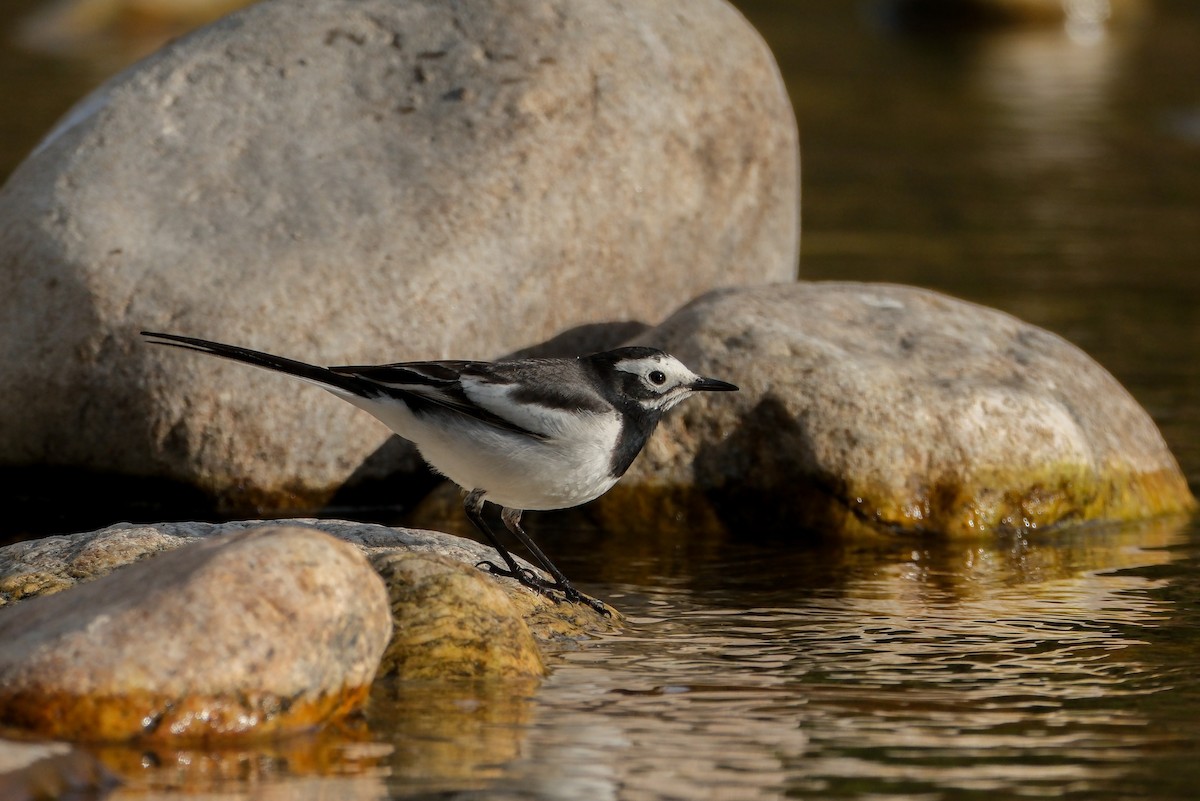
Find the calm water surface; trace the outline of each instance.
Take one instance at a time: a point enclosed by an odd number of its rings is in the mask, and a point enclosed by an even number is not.
[[[240,797],[323,798],[700,799],[891,797],[940,799],[1033,797],[1190,798],[1200,775],[1200,677],[1195,669],[1200,608],[1200,531],[1177,520],[970,544],[918,543],[872,550],[783,549],[776,545],[716,546],[700,573],[648,574],[659,555],[623,568],[637,582],[589,586],[626,610],[628,629],[558,656],[553,676],[542,684],[403,684],[377,688],[365,727],[284,750],[226,754],[108,753],[133,781],[113,798],[171,797],[175,789]]]
[[[1187,520],[956,542],[929,540],[842,547],[802,547],[738,532],[728,541],[595,539],[567,533],[539,537],[565,568],[629,615],[628,629],[558,656],[553,676],[539,685],[406,685],[377,688],[367,720],[317,739],[237,752],[146,752],[115,749],[102,754],[129,782],[111,797],[690,799],[821,798],[1193,798],[1200,784],[1200,530]],[[1160,1],[1151,20],[1095,40],[1074,40],[1057,30],[918,37],[890,32],[869,4],[832,0],[777,3],[743,3],[777,53],[801,122],[804,171],[803,276],[895,281],[932,287],[1012,312],[1075,340],[1115,374],[1154,416],[1194,486],[1200,485],[1200,277],[1200,6]],[[31,113],[3,121],[2,175],[70,99],[94,80],[87,66],[5,53],[0,98]],[[544,533],[555,522],[545,515],[530,522]]]

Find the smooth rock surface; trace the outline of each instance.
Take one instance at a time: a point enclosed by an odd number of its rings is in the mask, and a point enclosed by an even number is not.
[[[709,293],[635,341],[668,349],[698,371],[738,383],[740,393],[694,399],[669,416],[621,484],[596,504],[608,517],[667,516],[700,502],[715,525],[735,521],[739,531],[928,532],[963,535],[1101,520],[1127,520],[1192,509],[1196,504],[1174,459],[1151,418],[1106,370],[1067,340],[1000,312],[921,289],[890,285],[829,282],[774,285]],[[688,519],[694,526],[706,513],[691,511]]]
[[[0,612],[0,722],[46,736],[81,740],[164,739],[204,739],[301,731],[350,711],[364,700],[392,630],[385,588],[362,554],[350,545],[308,528],[264,526],[247,531],[209,538],[132,565],[66,591],[25,601]]]
[[[260,370],[145,345],[139,329],[164,330],[228,341],[317,363],[364,363],[437,358],[492,358],[537,343],[568,327],[612,320],[657,319],[706,288],[794,277],[798,244],[798,154],[795,118],[772,56],[756,31],[724,0],[694,0],[687,5],[649,0],[266,0],[184,38],[116,77],[72,110],[0,192],[0,431],[0,464],[73,466],[120,474],[166,476],[221,495],[228,507],[300,508],[320,503],[352,475],[363,481],[393,472],[397,460],[364,461],[389,435],[374,419],[315,390]]]
[[[554,602],[523,587],[511,579],[493,576],[474,567],[479,561],[499,559],[493,549],[469,539],[437,532],[334,520],[281,520],[202,523],[119,524],[94,532],[44,538],[0,548],[0,606],[63,590],[102,576],[126,563],[205,539],[281,526],[322,532],[358,547],[383,574],[392,606],[395,633],[378,675],[409,678],[408,669],[424,677],[440,657],[444,675],[542,675],[542,655],[569,647],[581,638],[617,628],[622,618],[615,608],[607,619],[585,606]],[[423,653],[400,655],[395,650],[405,641],[420,642]],[[497,630],[505,632],[514,641],[500,648],[493,641]],[[539,652],[531,656],[523,638],[531,634]],[[451,563],[465,568],[461,572],[450,568]],[[406,604],[418,604],[418,609],[406,609]]]

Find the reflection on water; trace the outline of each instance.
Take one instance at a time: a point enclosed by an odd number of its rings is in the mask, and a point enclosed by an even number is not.
[[[541,688],[538,680],[474,682],[422,682],[392,683],[375,688],[368,719],[381,742],[386,742],[393,751],[383,763],[393,784],[402,785],[409,792],[429,792],[487,788],[503,777],[507,765],[519,757],[525,746],[525,733],[533,723],[536,692]]]
[[[981,96],[994,102],[995,124],[988,129],[987,155],[999,177],[1024,183],[1038,190],[1024,193],[1021,199],[1029,211],[1031,221],[1040,228],[1078,229],[1094,222],[1079,219],[1094,209],[1087,196],[1103,179],[1106,159],[1114,158],[1104,131],[1113,94],[1113,84],[1123,67],[1131,32],[1124,31],[1081,44],[1063,30],[1034,30],[994,35],[979,44],[971,70]]]
[[[628,630],[559,655],[553,675],[543,683],[389,684],[376,689],[364,727],[298,753],[238,754],[215,768],[213,759],[138,755],[138,765],[105,751],[105,761],[130,779],[117,798],[232,792],[250,797],[637,799],[779,798],[902,793],[934,798],[1076,794],[1088,798],[1168,795],[1172,782],[1200,779],[1200,768],[1188,760],[1200,736],[1198,706],[1179,710],[1177,699],[1200,695],[1194,638],[1172,648],[1180,621],[1194,633],[1197,612],[1179,608],[1200,597],[1195,560],[1200,551],[1200,530],[1179,520],[1144,525],[1072,531],[984,543],[922,542],[865,554],[767,545],[721,545],[701,574],[677,572],[648,584],[617,583],[587,588],[611,598],[630,616]]]
[[[1015,795],[1072,789],[1096,796],[1137,768],[1139,755],[1180,739],[1160,732],[1140,709],[1141,697],[1160,691],[1164,666],[1132,658],[1143,627],[1163,625],[1172,608],[1150,592],[1162,582],[1112,570],[1167,562],[1178,525],[1068,533],[996,546],[941,544],[867,566],[856,560],[843,587],[813,589],[792,581],[786,558],[769,551],[716,568],[757,575],[758,587],[661,590],[616,601],[635,612],[630,632],[568,655],[541,698],[526,754],[505,782],[517,796],[536,776],[545,798],[546,770],[565,778],[589,776],[593,798],[736,798],[841,794],[855,790],[924,793],[984,791]]]
[[[390,745],[374,741],[361,723],[323,731],[313,737],[298,737],[279,742],[250,743],[237,747],[215,748],[196,747],[174,749],[159,745],[143,747],[114,745],[90,748],[97,758],[124,782],[122,786],[106,797],[107,801],[159,798],[220,799],[274,799],[296,801],[337,798],[349,801],[384,798],[383,771],[376,766],[394,750]]]

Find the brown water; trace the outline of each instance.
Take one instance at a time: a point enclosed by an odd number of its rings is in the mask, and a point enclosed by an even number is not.
[[[116,749],[103,754],[129,782],[111,797],[670,799],[838,798],[1193,798],[1200,780],[1200,528],[1188,520],[1091,528],[965,543],[918,540],[871,546],[799,548],[784,542],[686,540],[609,544],[571,532],[550,533],[554,520],[543,515],[530,526],[565,569],[629,615],[629,629],[560,656],[552,677],[540,685],[406,685],[377,688],[366,722],[310,741],[236,752],[153,753]],[[866,4],[838,0],[762,1],[742,4],[776,50],[801,121],[805,193],[802,273],[807,277],[883,280],[929,286],[1009,311],[1076,341],[1119,377],[1155,417],[1193,484],[1200,485],[1200,314],[1200,5],[1162,0],[1147,23],[1086,43],[1054,30],[917,37],[890,31]],[[31,109],[0,122],[1,175],[71,97],[96,79],[87,65],[16,56],[0,53],[0,97],[8,109]]]
[[[616,568],[617,581],[591,586],[629,614],[628,630],[559,656],[552,677],[541,685],[407,683],[377,687],[364,726],[315,741],[234,753],[109,751],[103,756],[131,781],[112,798],[176,797],[176,790],[251,798],[715,799],[881,797],[936,799],[1045,797],[1110,798],[1191,798],[1200,775],[1200,682],[1196,633],[1200,620],[1200,540],[1180,523],[1159,522],[1140,526],[1099,528],[970,544],[916,543],[877,550],[796,550],[768,544],[717,546],[697,569],[672,569],[666,554]],[[580,556],[568,568],[580,573],[588,559]]]

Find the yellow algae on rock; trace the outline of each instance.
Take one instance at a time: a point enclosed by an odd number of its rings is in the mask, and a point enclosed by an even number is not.
[[[387,585],[396,630],[381,663],[381,676],[395,675],[403,679],[543,676],[546,671],[538,645],[510,596],[499,583],[480,570],[441,555],[396,551],[377,554],[372,561]]]
[[[380,676],[394,675],[406,679],[432,679],[436,677],[513,677],[546,675],[546,668],[538,644],[579,637],[581,632],[615,625],[582,604],[555,602],[507,580],[498,580],[477,568],[443,555],[386,549],[374,555],[371,562],[387,584],[396,631],[380,665]]]

